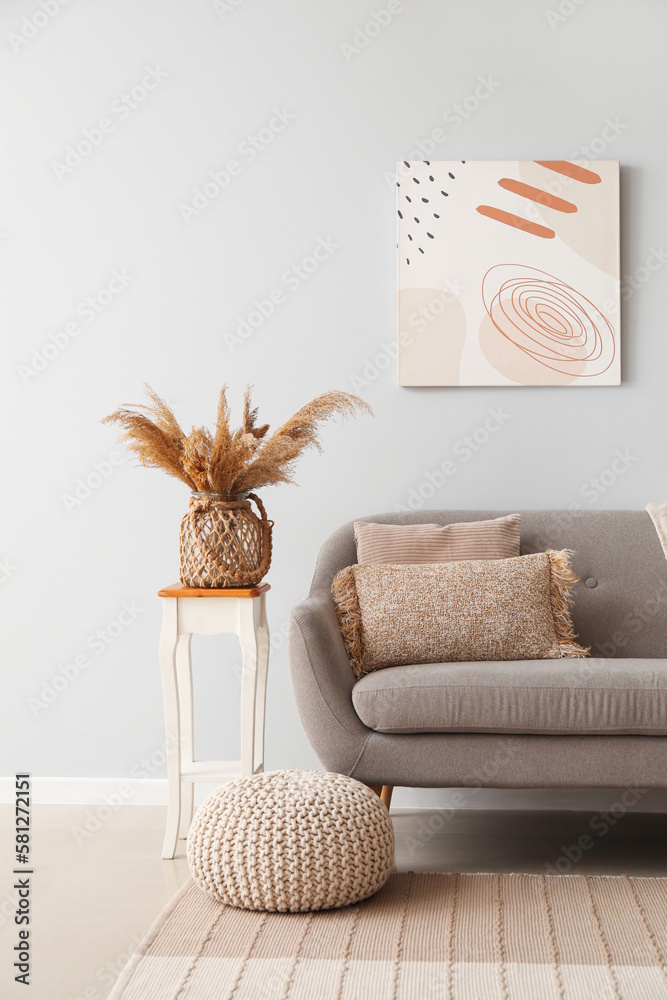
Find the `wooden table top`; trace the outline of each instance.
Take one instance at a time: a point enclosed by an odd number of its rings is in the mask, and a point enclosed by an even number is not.
[[[261,583],[255,586],[243,587],[211,588],[193,588],[178,582],[158,591],[158,596],[170,598],[186,597],[191,598],[254,598],[266,593],[271,589],[269,583]]]

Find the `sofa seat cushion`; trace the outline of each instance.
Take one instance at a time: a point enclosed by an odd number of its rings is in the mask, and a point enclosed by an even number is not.
[[[617,659],[595,658],[432,663],[402,666],[370,673],[353,685],[352,702],[359,718],[369,728],[384,733],[422,733],[445,732],[581,735],[618,734],[667,735],[667,659]]]

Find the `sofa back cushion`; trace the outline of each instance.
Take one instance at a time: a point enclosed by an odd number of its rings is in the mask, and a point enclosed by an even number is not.
[[[573,550],[572,566],[580,581],[574,588],[575,604],[573,611],[574,628],[583,646],[590,646],[593,657],[667,658],[667,563],[649,514],[642,510],[557,510],[521,510],[521,552],[528,555],[549,548]],[[330,592],[333,577],[341,569],[357,561],[353,520],[336,530],[321,546],[310,593],[330,603],[333,622],[335,618]],[[425,510],[382,513],[360,518],[365,521],[395,524],[448,524],[492,519],[513,512],[498,510]]]

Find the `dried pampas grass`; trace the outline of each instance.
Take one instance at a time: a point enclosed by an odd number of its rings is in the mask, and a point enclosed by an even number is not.
[[[241,427],[231,430],[226,384],[220,394],[215,431],[212,435],[205,427],[193,428],[188,436],[184,433],[169,406],[147,385],[146,391],[150,404],[121,407],[102,421],[119,424],[122,429],[121,439],[144,467],[159,468],[183,482],[195,491],[225,494],[245,492],[280,483],[292,483],[296,462],[304,450],[314,447],[321,451],[320,424],[337,415],[343,418],[362,412],[373,413],[366,402],[351,394],[334,390],[319,396],[303,407],[269,437],[269,424],[257,425],[258,409],[252,407],[250,386],[245,389]]]

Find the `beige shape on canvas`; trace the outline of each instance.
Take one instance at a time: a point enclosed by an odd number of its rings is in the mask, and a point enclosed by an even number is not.
[[[515,382],[525,386],[566,385],[571,384],[586,370],[586,361],[580,362],[580,370],[570,374],[560,372],[546,366],[518,347],[498,330],[490,317],[485,316],[480,324],[479,341],[484,355],[496,371]]]
[[[466,318],[463,306],[457,297],[450,292],[435,288],[409,288],[398,290],[399,357],[398,362],[398,384],[402,386],[452,386],[460,384],[460,363],[466,332]]]
[[[532,209],[537,212],[546,225],[555,231],[556,236],[583,258],[604,272],[616,278],[620,277],[620,258],[618,233],[619,217],[619,161],[597,161],[581,164],[601,177],[601,182],[593,184],[583,183],[548,169],[534,161],[520,161],[519,168],[521,179],[528,184],[557,196],[576,206],[576,212],[561,212],[536,203],[531,203]]]

